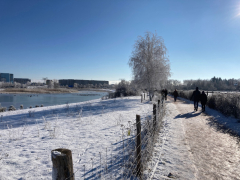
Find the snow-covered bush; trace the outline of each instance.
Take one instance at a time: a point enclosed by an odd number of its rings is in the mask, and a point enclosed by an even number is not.
[[[16,109],[12,104],[10,107],[9,105],[8,111],[15,111]]]
[[[115,97],[130,96],[134,96],[139,95],[139,91],[133,86],[133,83],[128,82],[130,81],[121,80],[121,81],[117,86],[116,84]]]
[[[0,112],[5,112],[6,111],[6,107],[0,107]]]
[[[208,98],[208,100],[207,104],[210,108],[215,109],[220,112],[227,116],[232,116],[240,119],[240,105],[239,103],[240,99],[240,95],[237,93],[216,93],[214,94]]]

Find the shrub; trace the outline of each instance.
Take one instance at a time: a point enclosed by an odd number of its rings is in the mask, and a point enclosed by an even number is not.
[[[115,95],[113,96],[117,97],[130,96],[134,96],[139,95],[139,93],[137,89],[135,88],[134,88],[133,84],[127,81],[123,80],[121,80],[121,82],[117,85],[116,86]]]
[[[9,105],[8,111],[15,111],[16,109],[12,104],[10,107]]]
[[[6,107],[0,107],[0,112],[5,112],[6,111]]]
[[[216,93],[209,97],[207,104],[210,108],[215,109],[220,112],[227,116],[232,116],[236,118],[240,118],[240,104],[239,104],[240,99],[240,95],[237,93],[225,93],[227,94],[221,93]]]

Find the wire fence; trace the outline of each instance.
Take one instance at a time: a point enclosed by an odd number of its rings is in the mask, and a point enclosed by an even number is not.
[[[83,147],[84,151],[79,155],[79,159],[76,159],[76,152],[79,151],[79,147],[75,147],[77,142],[68,142],[67,146],[63,145],[60,147],[66,147],[70,149],[74,147],[75,157],[73,160],[74,164],[77,165],[74,169],[74,174],[73,174],[65,179],[70,179],[75,175],[77,175],[78,179],[147,179],[147,176],[144,172],[148,167],[153,166],[152,156],[154,148],[154,145],[157,139],[159,130],[161,129],[163,123],[162,119],[165,113],[165,102],[162,100],[161,95],[155,95],[153,99],[153,109],[148,109],[145,114],[140,116],[138,123],[135,118],[119,117],[110,117],[116,121],[116,124],[121,127],[121,132],[115,143],[113,141],[110,146],[103,147],[96,152],[94,156],[86,155],[88,151],[88,147]],[[93,108],[90,103],[84,106],[78,105],[72,105],[66,104],[64,110],[60,109],[46,109],[45,111],[37,112],[33,110],[29,110],[27,113],[20,116],[21,121],[15,121],[15,119],[10,119],[6,117],[0,116],[2,128],[8,130],[9,135],[4,135],[9,141],[16,142],[16,139],[24,139],[29,138],[44,139],[50,139],[49,146],[45,147],[44,153],[38,154],[37,160],[46,162],[46,163],[43,169],[45,174],[39,174],[39,177],[45,176],[53,170],[47,163],[50,158],[49,150],[57,144],[56,137],[62,138],[62,135],[68,134],[69,138],[74,135],[65,130],[60,128],[60,124],[63,119],[70,119],[69,123],[75,124],[94,123],[88,120],[91,119],[94,108]],[[98,107],[99,114],[103,114],[108,105],[105,103]],[[32,177],[32,168],[28,169],[27,168],[26,179]],[[17,134],[12,126],[7,124],[12,124],[16,126],[22,127]],[[82,116],[83,112],[89,116],[83,120]],[[126,118],[128,119],[127,123],[122,123],[122,118]],[[142,103],[150,103],[146,100],[142,100]],[[140,143],[136,140],[140,137]],[[111,101],[116,101],[116,99],[112,99]],[[31,120],[36,118],[36,121]],[[30,125],[36,125],[31,127]],[[35,133],[29,133],[33,131]],[[109,97],[103,98],[108,99]]]
[[[165,101],[160,101],[153,103],[153,110],[149,112],[146,116],[142,117],[136,115],[136,119],[129,121],[127,125],[121,125],[121,135],[116,143],[112,143],[111,146],[100,152],[83,164],[81,164],[80,168],[75,171],[74,174],[81,173],[82,179],[141,179],[147,179],[149,175],[143,173],[147,168],[155,166],[152,157],[154,149],[154,145],[158,138],[159,132],[163,125],[163,121],[162,120],[165,113]],[[162,96],[156,96],[155,99],[156,99]]]

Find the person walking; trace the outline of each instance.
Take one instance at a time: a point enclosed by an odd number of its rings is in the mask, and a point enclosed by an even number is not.
[[[205,106],[207,102],[207,96],[204,91],[202,91],[201,98],[200,98],[202,106],[202,112],[206,111],[205,110]]]
[[[161,97],[162,105],[165,98],[165,90],[163,88],[161,91]]]
[[[198,101],[199,103],[201,93],[200,92],[198,89],[198,88],[197,86],[195,92],[194,90],[191,98],[191,100],[195,101],[194,102],[194,110],[197,111],[198,109]]]
[[[167,89],[164,90],[165,100],[167,100],[167,96],[168,92]]]
[[[175,103],[178,96],[178,93],[176,88],[174,92],[173,91],[174,99]]]

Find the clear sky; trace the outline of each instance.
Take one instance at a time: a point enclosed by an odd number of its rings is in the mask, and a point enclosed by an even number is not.
[[[0,72],[8,72],[19,78],[41,79],[45,77],[52,79],[63,79],[67,78],[117,81],[121,79],[131,80],[132,76],[128,63],[134,43],[139,35],[144,36],[145,31],[155,32],[164,39],[171,65],[172,79],[182,80],[187,79],[209,79],[215,76],[225,78],[240,78],[240,0],[115,0],[18,0],[0,0]]]

